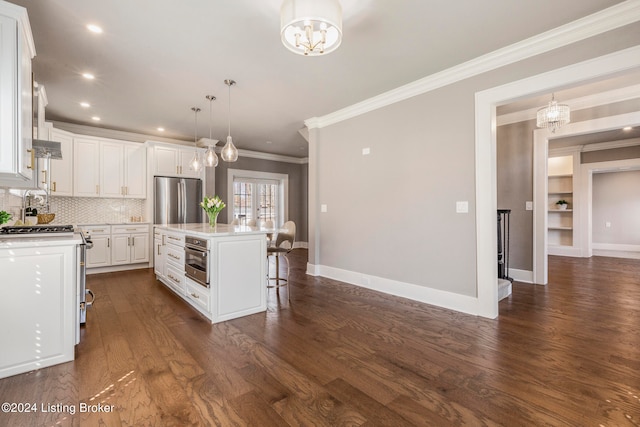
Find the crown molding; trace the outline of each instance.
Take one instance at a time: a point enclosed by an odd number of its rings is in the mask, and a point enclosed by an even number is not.
[[[299,158],[288,156],[269,153],[248,150],[242,149],[238,149],[239,157],[245,157],[258,159],[289,163],[298,164],[308,164],[308,158]]]
[[[309,129],[325,127],[372,111],[451,84],[538,55],[632,23],[640,20],[640,2],[636,0],[628,0],[611,7],[564,25],[494,51],[487,54],[397,88],[323,116],[310,118],[303,122]]]
[[[633,99],[640,98],[640,84],[612,90],[569,100],[562,100],[562,103],[569,105],[572,111],[595,107]],[[497,126],[506,125],[536,119],[537,111],[544,106],[534,108],[501,115],[496,118]]]

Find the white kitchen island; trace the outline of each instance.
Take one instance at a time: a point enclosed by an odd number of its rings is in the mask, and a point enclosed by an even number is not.
[[[216,323],[248,315],[266,311],[266,235],[268,231],[254,227],[220,224],[212,229],[208,224],[196,224],[154,225],[154,268],[157,279],[209,319],[212,323]],[[209,249],[207,267],[209,271],[209,282],[208,287],[193,280],[185,275],[185,240],[188,235],[207,241]]]
[[[32,238],[28,237],[0,238],[0,325],[0,340],[2,347],[0,354],[0,378],[6,377],[73,360],[78,330],[78,255],[77,248],[82,242],[80,236],[76,234],[71,236],[61,237],[44,237]]]

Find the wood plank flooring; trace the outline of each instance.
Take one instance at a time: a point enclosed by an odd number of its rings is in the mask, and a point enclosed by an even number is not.
[[[640,261],[596,257],[589,259],[551,257],[548,287],[514,283],[512,296],[500,302],[500,318],[491,321],[304,274],[307,251],[293,251],[289,303],[285,289],[269,291],[268,312],[214,325],[210,324],[156,280],[151,269],[88,276],[88,286],[98,294],[73,362],[0,380],[0,401],[37,403],[38,413],[0,413],[0,426],[463,426],[640,426]],[[79,413],[79,403],[113,405],[113,412]],[[60,411],[42,412],[42,405],[67,405]]]

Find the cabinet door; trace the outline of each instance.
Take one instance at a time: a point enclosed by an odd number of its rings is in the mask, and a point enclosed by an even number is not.
[[[124,234],[119,235],[112,235],[111,262],[112,265],[130,264],[130,235]]]
[[[74,141],[74,195],[85,197],[98,197],[100,193],[99,176],[100,178],[100,163],[99,142],[94,140],[88,140],[77,137]]]
[[[36,168],[36,162],[31,150],[32,132],[32,95],[31,54],[26,42],[25,37],[17,20],[6,16],[0,16],[0,184],[18,188],[35,188],[36,180],[40,178],[33,173]]]
[[[175,176],[179,175],[178,169],[179,155],[179,149],[171,147],[158,146],[154,148],[154,166],[155,164],[154,174],[161,176]]]
[[[140,263],[149,261],[149,233],[140,233],[138,234],[132,234],[130,238],[130,263]]]
[[[57,196],[73,196],[73,139],[71,135],[59,130],[53,129],[51,132],[51,140],[56,141],[61,143],[62,159],[51,159],[50,164],[51,194]]]
[[[181,176],[188,177],[199,178],[201,173],[196,171],[192,170],[190,165],[196,151],[195,149],[180,149],[180,166]]]
[[[93,247],[87,251],[86,268],[103,267],[111,265],[111,242],[110,236],[92,236],[91,240],[93,241]]]
[[[154,240],[154,271],[156,275],[161,278],[165,278],[165,247],[162,243],[162,239],[161,235],[155,235],[157,236]]]
[[[125,164],[124,175],[125,196],[129,198],[137,198],[142,199],[146,198],[146,147],[142,143],[137,145],[124,145],[124,160]]]
[[[123,145],[116,143],[100,142],[100,196],[105,197],[117,198],[124,196],[125,192],[123,178],[124,174],[123,153]]]

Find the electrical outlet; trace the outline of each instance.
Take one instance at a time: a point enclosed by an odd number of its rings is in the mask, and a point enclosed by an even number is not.
[[[457,201],[456,204],[456,213],[468,213],[469,209],[468,205],[468,201]]]
[[[611,222],[607,221],[605,223],[605,227],[607,228],[611,228]]]
[[[530,211],[534,210],[533,209],[533,202],[531,201],[526,201],[525,204],[525,210]]]
[[[327,205],[325,204],[321,204],[321,212],[327,212]]]

